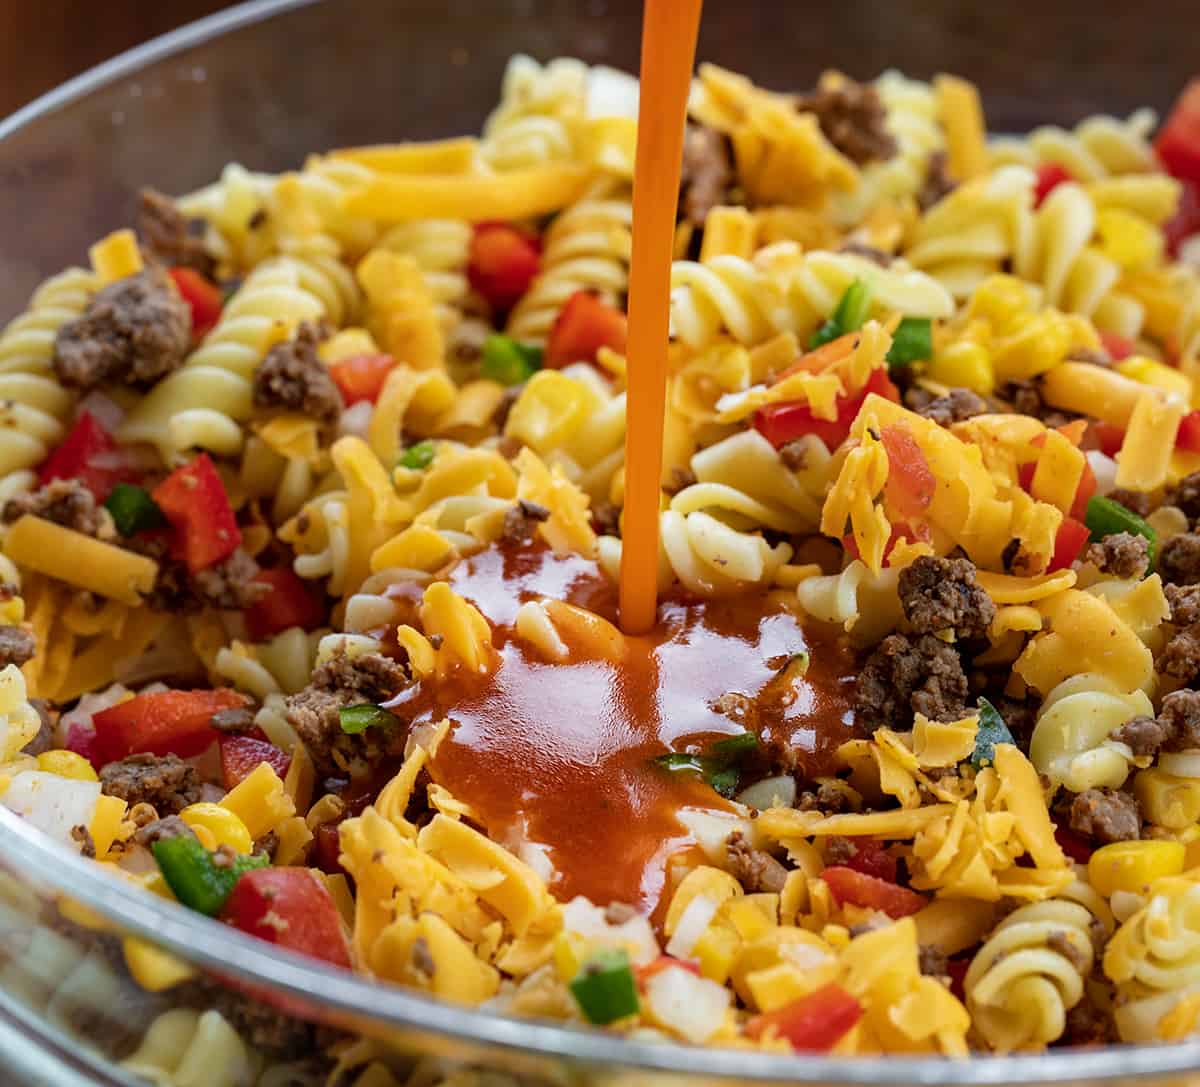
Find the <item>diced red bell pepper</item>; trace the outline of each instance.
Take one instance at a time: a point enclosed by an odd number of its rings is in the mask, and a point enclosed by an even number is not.
[[[1113,458],[1120,450],[1123,444],[1125,436],[1125,431],[1116,425],[1100,422],[1096,422],[1092,426],[1100,451]]]
[[[152,496],[175,531],[172,549],[173,556],[184,559],[190,572],[196,573],[228,557],[241,545],[242,537],[224,485],[208,454],[204,453],[172,473],[154,489]]]
[[[220,289],[194,269],[185,267],[174,267],[168,272],[183,299],[188,303],[191,313],[191,331],[193,339],[200,340],[219,322],[223,306],[223,297]]]
[[[905,518],[920,516],[927,510],[933,499],[936,487],[936,481],[923,452],[908,427],[898,422],[882,427],[881,440],[888,457],[889,469],[884,494],[888,509]]]
[[[1068,828],[1055,825],[1055,838],[1063,852],[1074,862],[1086,864],[1092,855],[1093,848],[1086,840]]]
[[[1182,181],[1182,191],[1175,215],[1162,226],[1168,253],[1174,259],[1178,259],[1181,247],[1184,242],[1200,232],[1200,182]]]
[[[1182,180],[1200,183],[1200,78],[1194,78],[1187,85],[1155,139],[1154,146],[1160,160],[1170,174]]]
[[[1064,517],[1056,534],[1054,552],[1045,572],[1050,573],[1069,568],[1079,555],[1091,535],[1087,525],[1071,517]]]
[[[267,762],[281,779],[285,777],[291,764],[291,758],[281,749],[271,742],[261,730],[255,729],[250,732],[238,734],[223,733],[218,738],[219,751],[223,782],[226,790],[231,790],[252,773],[263,762]]]
[[[628,330],[626,315],[590,292],[581,290],[571,295],[560,312],[551,331],[544,355],[543,364],[545,368],[560,369],[575,362],[595,362],[600,347],[607,347],[622,354],[626,351]]]
[[[1184,416],[1180,423],[1176,438],[1176,448],[1190,452],[1200,452],[1200,411],[1191,411]]]
[[[668,968],[678,968],[683,969],[697,976],[701,973],[699,965],[696,961],[676,958],[668,955],[661,955],[649,963],[635,967],[634,971],[637,984],[639,988],[644,988],[648,981],[657,974]]]
[[[93,718],[96,750],[102,764],[121,759],[135,753],[172,754],[187,758],[201,754],[217,739],[218,733],[212,726],[212,715],[221,710],[242,707],[247,701],[243,696],[229,689],[209,690],[174,690],[146,693],[96,713]]]
[[[287,950],[303,954],[346,969],[351,967],[350,951],[341,917],[330,893],[319,877],[306,867],[262,868],[244,873],[235,885],[222,912],[222,918],[241,930]]]
[[[77,479],[93,494],[98,503],[103,503],[118,482],[134,482],[137,475],[121,456],[115,439],[88,410],[81,411],[71,430],[64,439],[51,453],[39,470],[38,482],[40,487],[59,479]]]
[[[345,358],[332,363],[329,368],[331,376],[338,387],[346,407],[363,401],[376,402],[387,377],[396,364],[392,356],[385,354],[364,354]]]
[[[860,872],[843,865],[827,867],[821,874],[835,900],[839,905],[847,903],[880,911],[895,919],[911,915],[924,907],[928,900],[923,896],[888,880]]]
[[[288,566],[259,570],[252,582],[269,586],[269,592],[243,611],[248,635],[254,641],[262,641],[294,626],[309,631],[319,626],[325,621],[325,612],[317,589],[312,582],[303,580]]]
[[[817,418],[808,403],[795,401],[766,405],[756,412],[753,421],[755,428],[777,449],[808,434],[813,434],[819,438],[832,450],[845,440],[862,405],[868,395],[874,393],[894,402],[899,402],[899,392],[883,368],[874,371],[860,392],[836,398],[836,419],[830,420]]]
[[[65,749],[73,752],[88,760],[97,771],[105,764],[101,750],[102,746],[98,741],[96,732],[80,724],[72,724],[67,731],[64,745]]]
[[[1071,173],[1059,163],[1052,162],[1042,164],[1037,168],[1034,195],[1035,207],[1039,207],[1053,190],[1060,184],[1073,180]]]
[[[746,1034],[753,1039],[759,1039],[769,1033],[787,1040],[797,1052],[826,1052],[857,1023],[864,1011],[858,1000],[839,985],[830,983],[799,999],[778,1009],[752,1018],[746,1025]]]
[[[1122,361],[1134,354],[1136,347],[1133,341],[1116,333],[1108,332],[1099,332],[1100,338],[1104,349],[1114,362]]]
[[[842,862],[844,866],[863,874],[895,884],[897,876],[897,860],[887,853],[884,843],[874,838],[856,837],[850,839],[856,850],[854,854]]]
[[[1086,517],[1087,507],[1090,500],[1095,494],[1097,489],[1097,481],[1090,463],[1085,456],[1082,474],[1070,512],[1070,516],[1077,521],[1084,521]]]
[[[525,292],[538,272],[540,263],[540,247],[537,241],[507,222],[480,222],[475,226],[469,250],[467,272],[469,283],[497,310],[508,310]]]

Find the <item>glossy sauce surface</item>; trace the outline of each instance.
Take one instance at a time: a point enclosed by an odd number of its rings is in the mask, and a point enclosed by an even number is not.
[[[807,773],[819,772],[823,758],[848,736],[850,658],[835,645],[812,645],[795,618],[755,593],[730,601],[664,601],[659,622],[648,636],[626,637],[626,651],[618,662],[582,658],[575,645],[568,664],[547,664],[513,633],[519,604],[539,597],[563,600],[614,620],[616,591],[592,561],[573,556],[560,559],[541,547],[491,548],[461,563],[450,576],[452,586],[488,617],[501,664],[492,675],[421,684],[403,701],[404,712],[422,721],[447,715],[454,724],[432,764],[432,777],[473,808],[494,838],[514,847],[524,840],[544,846],[557,873],[553,888],[561,898],[582,894],[601,904],[620,900],[652,911],[661,893],[667,857],[691,841],[675,814],[683,807],[722,809],[729,805],[695,775],[668,772],[650,761],[666,751],[700,750],[714,739],[744,731],[737,722],[712,707],[723,694],[734,692],[753,698],[765,690],[792,655],[808,649],[812,664],[787,705],[759,698],[758,729],[764,741],[780,736],[798,748]]]

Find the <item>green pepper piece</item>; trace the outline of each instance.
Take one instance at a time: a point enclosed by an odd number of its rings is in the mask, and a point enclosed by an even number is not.
[[[738,768],[733,766],[729,766],[713,772],[707,778],[708,783],[721,797],[731,798],[736,794],[740,778],[740,772]]]
[[[159,527],[165,523],[164,515],[149,493],[141,487],[126,483],[117,483],[104,503],[117,529],[123,537],[129,537],[143,530]]]
[[[711,745],[710,752],[713,757],[722,761],[727,761],[739,759],[746,754],[757,749],[758,745],[758,738],[755,733],[748,731],[715,742]]]
[[[890,370],[905,368],[916,361],[930,359],[932,355],[932,321],[928,318],[903,317],[893,334],[893,340],[886,357]]]
[[[1015,740],[998,710],[987,699],[980,697],[979,702],[978,724],[975,748],[971,758],[972,765],[979,769],[994,762],[994,749],[997,744],[1014,744]]]
[[[186,906],[209,916],[216,916],[224,905],[237,881],[244,872],[269,866],[269,858],[263,854],[249,856],[237,855],[228,866],[219,866],[213,862],[213,856],[196,838],[189,835],[163,839],[153,843],[152,852],[166,882],[177,899]]]
[[[388,728],[399,724],[399,718],[382,707],[372,704],[358,704],[339,709],[339,720],[343,732],[347,734],[359,734],[372,727]]]
[[[402,467],[418,470],[428,467],[433,461],[435,454],[435,448],[432,440],[426,439],[406,449],[400,459],[399,463]]]
[[[868,316],[871,299],[871,288],[864,280],[855,279],[846,289],[831,316],[811,337],[808,345],[810,350],[815,349],[838,338],[843,334],[860,329]]]
[[[587,1020],[595,1025],[606,1025],[636,1013],[639,1005],[635,980],[627,953],[620,949],[602,949],[590,957],[569,985],[570,990]]]
[[[687,753],[668,753],[656,757],[652,760],[654,764],[670,772],[692,772],[702,774],[706,771],[705,760],[700,756]]]
[[[507,386],[521,385],[541,369],[543,352],[539,347],[525,344],[501,334],[492,334],[485,340],[482,351],[481,376]]]
[[[1093,496],[1088,503],[1085,520],[1093,541],[1100,541],[1106,536],[1124,532],[1145,537],[1149,544],[1149,571],[1154,568],[1157,549],[1157,535],[1154,529],[1141,517],[1117,501],[1103,496]]]

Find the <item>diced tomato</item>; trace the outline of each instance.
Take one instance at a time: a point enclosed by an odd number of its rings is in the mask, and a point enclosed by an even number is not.
[[[888,457],[889,471],[884,493],[888,508],[903,517],[918,517],[927,510],[934,496],[936,481],[923,452],[908,427],[900,422],[882,427],[881,440]]]
[[[873,371],[865,386],[857,393],[837,398],[836,406],[837,417],[832,420],[817,418],[807,403],[795,401],[766,405],[755,413],[753,426],[777,449],[809,433],[817,436],[832,450],[845,440],[862,405],[868,395],[874,393],[894,402],[899,402],[899,392],[883,368]]]
[[[1104,349],[1115,363],[1124,360],[1135,353],[1136,348],[1134,342],[1116,333],[1108,332],[1100,332],[1100,338]]]
[[[97,756],[105,763],[121,759],[135,753],[173,754],[186,758],[201,754],[219,737],[211,722],[216,711],[246,706],[245,697],[229,689],[210,690],[174,690],[146,693],[96,713],[93,718]]]
[[[267,762],[281,779],[285,777],[291,764],[291,758],[281,749],[271,742],[261,730],[256,729],[251,732],[240,734],[221,734],[218,738],[219,751],[223,781],[226,791],[231,790],[254,771],[263,762]]]
[[[223,306],[222,291],[193,268],[175,267],[168,272],[191,311],[191,329],[193,339],[199,339],[206,335],[217,323],[220,318]]]
[[[1097,490],[1097,482],[1090,464],[1085,457],[1079,484],[1069,513],[1070,517],[1080,520],[1085,519],[1088,502]],[[1018,485],[1026,492],[1032,494],[1032,485],[1037,466],[1037,460],[1031,460],[1017,466]],[[1045,447],[1045,433],[1036,436],[1031,444],[1038,448]],[[1064,435],[1076,445],[1082,438],[1082,433],[1077,436],[1074,430]],[[1062,432],[1064,428],[1057,428]]]
[[[746,1025],[746,1034],[753,1039],[759,1039],[769,1033],[787,1040],[797,1052],[826,1052],[857,1023],[864,1011],[858,1000],[839,985],[830,983],[799,999],[776,1010],[752,1018]]]
[[[331,895],[319,876],[306,868],[283,867],[258,869],[244,873],[235,885],[222,913],[222,918],[241,930],[282,948],[305,955],[348,969],[351,965],[349,946],[340,915]]]
[[[1155,139],[1154,144],[1157,155],[1169,173],[1182,180],[1200,183],[1200,78],[1194,78],[1187,85]]]
[[[202,453],[192,461],[173,472],[154,489],[152,496],[175,531],[172,554],[184,560],[192,573],[202,570],[229,556],[240,546],[242,537],[224,485],[208,454]]]
[[[1078,557],[1090,534],[1087,525],[1071,517],[1064,517],[1056,535],[1054,553],[1046,572],[1051,573],[1068,568]]]
[[[71,430],[64,439],[51,453],[39,470],[38,482],[40,487],[59,479],[77,479],[93,494],[98,503],[103,503],[118,482],[134,482],[138,475],[122,457],[114,438],[90,412],[85,410],[80,413]]]
[[[839,865],[826,868],[821,874],[835,900],[840,904],[847,903],[880,911],[895,919],[914,914],[928,904],[924,896],[888,880],[860,872],[848,866]]]
[[[1034,193],[1035,208],[1040,206],[1050,193],[1060,184],[1073,180],[1071,173],[1059,163],[1052,162],[1040,165],[1037,169]]]
[[[1183,181],[1181,194],[1175,215],[1162,226],[1169,256],[1178,260],[1183,242],[1200,232],[1200,182]]]
[[[626,315],[590,292],[580,290],[571,295],[560,312],[550,333],[543,360],[544,367],[558,369],[579,361],[594,362],[601,347],[607,347],[619,353],[625,353],[628,329]]]
[[[1180,423],[1176,438],[1176,448],[1190,452],[1200,452],[1200,411],[1191,411],[1184,416]]]
[[[344,403],[348,406],[364,401],[376,402],[387,376],[396,364],[392,356],[384,354],[364,354],[348,357],[330,364],[330,374],[340,390]]]
[[[794,362],[783,370],[774,375],[772,384],[776,384],[798,372],[806,372],[819,373],[851,354],[856,346],[860,337],[860,332],[849,332],[804,354]]]
[[[881,879],[894,884],[897,876],[897,862],[886,850],[884,843],[874,838],[857,837],[850,839],[857,852],[843,862],[844,866],[863,874]]]
[[[1088,502],[1095,495],[1097,488],[1097,481],[1090,463],[1085,456],[1082,474],[1070,512],[1070,517],[1078,521],[1085,521]]]
[[[884,560],[888,559],[897,545],[901,542],[929,542],[931,538],[931,533],[927,525],[921,524],[913,526],[901,521],[895,521],[892,525],[891,533],[884,549]],[[852,558],[857,559],[861,557],[857,542],[852,534],[842,538],[843,547]]]
[[[507,222],[480,222],[475,226],[469,250],[467,273],[470,284],[497,310],[507,310],[523,295],[538,272],[540,263],[540,247],[537,241]]]
[[[98,742],[96,732],[80,724],[72,724],[67,731],[64,745],[65,749],[73,752],[88,760],[97,771],[106,763],[101,752],[102,745]]]
[[[1055,825],[1055,838],[1063,852],[1073,861],[1083,864],[1087,863],[1093,852],[1091,845],[1084,839],[1068,828]]]
[[[635,967],[634,971],[637,983],[639,988],[643,988],[650,979],[667,968],[679,968],[700,976],[700,966],[695,960],[680,959],[667,955],[661,955],[649,963]]]
[[[271,590],[243,612],[249,638],[255,641],[262,641],[295,626],[308,631],[320,626],[326,617],[315,583],[302,579],[288,566],[259,570],[252,582],[269,586]]]
[[[1112,424],[1098,422],[1093,424],[1093,430],[1099,446],[1100,451],[1113,458],[1120,450],[1123,444],[1125,436],[1124,430]]]

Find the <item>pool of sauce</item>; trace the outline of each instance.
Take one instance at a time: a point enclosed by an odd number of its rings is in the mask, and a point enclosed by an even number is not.
[[[460,675],[410,688],[393,705],[416,722],[449,716],[453,725],[431,765],[432,778],[471,805],[493,838],[511,846],[526,840],[544,847],[557,873],[551,887],[562,898],[582,894],[601,905],[618,900],[651,912],[661,895],[668,856],[692,843],[675,814],[682,808],[728,809],[729,805],[694,774],[669,773],[651,761],[667,751],[699,751],[715,739],[743,732],[742,724],[713,708],[717,699],[732,691],[758,700],[754,727],[764,741],[779,737],[797,749],[805,773],[819,773],[830,752],[849,736],[851,658],[838,645],[816,643],[793,615],[758,592],[716,602],[667,598],[660,606],[658,627],[648,636],[627,638],[627,651],[619,662],[588,658],[574,645],[568,663],[549,664],[513,634],[516,611],[523,602],[543,598],[564,600],[616,622],[616,589],[592,561],[575,556],[559,558],[543,547],[502,545],[464,560],[449,575],[453,589],[477,606],[491,624],[500,665],[489,677]],[[812,664],[786,704],[760,697],[793,654],[808,650]]]

